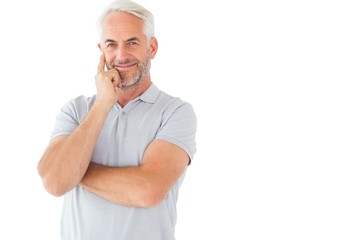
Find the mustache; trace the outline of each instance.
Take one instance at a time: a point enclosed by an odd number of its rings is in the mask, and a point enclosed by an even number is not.
[[[122,61],[117,60],[111,63],[110,65],[113,67],[117,65],[127,65],[138,64],[138,61],[135,59],[127,59],[123,60],[120,60]]]

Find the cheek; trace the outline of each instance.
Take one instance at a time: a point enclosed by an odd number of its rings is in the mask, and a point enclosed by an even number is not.
[[[116,55],[109,51],[104,51],[106,63],[110,63],[114,61]]]

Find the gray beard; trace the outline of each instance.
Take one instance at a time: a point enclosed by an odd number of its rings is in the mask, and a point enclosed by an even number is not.
[[[136,86],[140,84],[143,80],[149,73],[151,64],[151,60],[149,54],[147,54],[147,57],[145,61],[137,64],[137,71],[131,76],[130,76],[128,71],[120,71],[119,73],[121,80],[121,84],[123,88],[128,88]],[[111,63],[111,68],[114,68],[114,63]]]
[[[144,78],[149,72],[150,61],[148,61],[144,64],[146,65],[139,64],[141,65],[138,65],[138,69],[135,74],[129,82],[129,80],[127,81],[123,79],[126,79],[127,72],[119,72],[121,80],[121,84],[123,88],[127,88],[135,86],[141,83]]]

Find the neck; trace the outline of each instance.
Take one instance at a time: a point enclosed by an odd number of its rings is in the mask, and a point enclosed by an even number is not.
[[[118,101],[119,105],[123,108],[125,106],[132,100],[136,98],[142,94],[148,89],[151,84],[151,82],[150,78],[146,79],[145,81],[145,79],[139,84],[134,86],[122,88],[121,91]]]

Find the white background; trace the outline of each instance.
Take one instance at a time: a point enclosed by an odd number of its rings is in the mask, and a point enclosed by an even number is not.
[[[360,239],[359,145],[360,141],[359,87],[360,41],[360,8],[355,1],[278,1],[198,1],[186,0],[178,1],[137,1],[152,11],[155,17],[159,51],[152,65],[152,78],[159,88],[192,103],[198,116],[198,151],[180,191],[176,235],[178,240],[205,239],[308,239]],[[96,45],[98,41],[95,22],[101,10],[109,1],[85,1],[19,0],[0,3],[0,84],[0,142],[1,146],[0,201],[0,239],[58,239],[62,198],[55,198],[46,193],[37,174],[36,166],[48,142],[56,114],[64,103],[75,96],[95,94],[94,79],[99,53]]]

